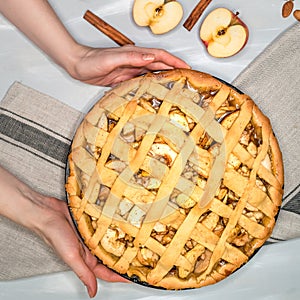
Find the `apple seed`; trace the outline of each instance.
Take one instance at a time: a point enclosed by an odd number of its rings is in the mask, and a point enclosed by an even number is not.
[[[221,29],[217,32],[217,36],[218,34],[220,36],[225,34],[226,32],[226,30],[225,29]]]

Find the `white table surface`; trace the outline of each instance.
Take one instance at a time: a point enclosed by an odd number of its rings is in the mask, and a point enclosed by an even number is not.
[[[163,48],[182,58],[195,69],[206,72],[230,82],[278,36],[296,21],[292,16],[286,19],[281,18],[281,7],[284,0],[250,0],[213,1],[191,32],[181,26],[198,1],[194,0],[179,0],[184,6],[184,17],[180,25],[170,33],[160,36],[153,36],[148,29],[136,27],[131,17],[132,0],[97,1],[85,0],[49,0],[68,29],[79,42],[98,47],[116,47],[116,44],[81,18],[88,8],[120,30],[140,46]],[[192,291],[174,292],[161,291],[142,287],[137,285],[110,284],[99,281],[100,292],[97,297],[103,299],[136,299],[153,300],[158,298],[165,299],[221,299],[275,299],[300,299],[299,273],[300,257],[300,239],[263,247],[247,265],[227,279],[215,285]],[[0,15],[0,100],[14,81],[18,81],[49,95],[84,112],[107,88],[91,86],[73,80]],[[199,27],[206,14],[214,8],[223,6],[240,13],[240,17],[248,26],[250,33],[247,45],[241,52],[231,58],[221,59],[212,58],[206,52],[199,38]],[[88,299],[82,285],[72,272],[66,272],[7,282],[0,282],[0,299],[10,300],[15,299],[33,300],[42,299]],[[294,0],[295,7],[300,9],[300,0]]]
[[[228,278],[216,284],[199,289],[180,291],[166,291],[144,287],[136,284],[118,283],[109,283],[98,280],[98,293],[95,299],[116,300],[126,299],[127,300],[198,300],[242,300],[283,300],[300,299],[299,276],[300,254],[300,239],[296,239],[263,247],[245,266],[234,273]],[[0,300],[87,300],[89,298],[83,285],[72,271],[59,273],[18,280],[7,282],[0,282]]]

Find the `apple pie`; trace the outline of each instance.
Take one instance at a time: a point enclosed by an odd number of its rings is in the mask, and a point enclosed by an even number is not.
[[[271,234],[283,196],[283,168],[281,152],[269,122],[250,97],[208,74],[191,70],[177,69],[147,74],[124,82],[107,92],[93,107],[80,124],[73,139],[68,161],[68,176],[66,186],[70,210],[79,232],[90,251],[107,266],[120,274],[150,286],[171,289],[197,288],[215,283],[225,278],[244,264],[261,247]]]

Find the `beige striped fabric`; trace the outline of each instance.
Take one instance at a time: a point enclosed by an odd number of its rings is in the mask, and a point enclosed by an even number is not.
[[[289,239],[300,236],[300,147],[300,127],[299,123],[300,115],[300,25],[299,21],[280,36],[260,55],[234,80],[233,84],[239,88],[245,93],[249,94],[260,108],[264,114],[270,118],[274,132],[279,142],[283,155],[285,174],[285,179],[283,204],[278,221],[273,232],[271,241],[277,241]]]
[[[42,193],[65,200],[65,192],[64,188],[66,160],[74,131],[81,117],[81,113],[48,96],[16,82],[11,87],[4,98],[0,103],[0,165],[6,168],[36,190]],[[17,225],[0,215],[0,280],[6,280],[65,270],[69,269],[39,237],[22,227]]]

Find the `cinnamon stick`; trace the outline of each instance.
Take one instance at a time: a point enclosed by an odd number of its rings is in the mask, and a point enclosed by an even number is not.
[[[212,0],[201,0],[195,7],[184,23],[183,26],[189,31],[193,28],[196,23]]]
[[[121,46],[122,46],[129,44],[135,45],[133,41],[132,41],[127,37],[115,28],[110,25],[102,19],[93,13],[91,11],[87,10],[83,17],[83,18],[99,30],[106,35],[116,43]]]

